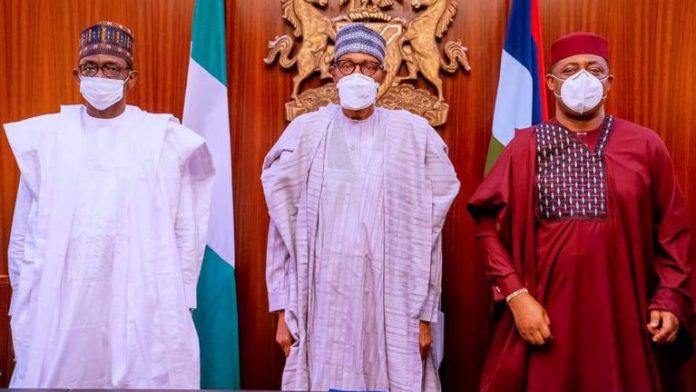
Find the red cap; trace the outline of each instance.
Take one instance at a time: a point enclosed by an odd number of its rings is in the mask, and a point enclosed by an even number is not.
[[[592,54],[602,57],[608,61],[609,54],[608,41],[603,37],[595,34],[584,32],[578,32],[565,35],[561,37],[552,44],[551,49],[551,64],[553,65],[565,58],[580,54]]]

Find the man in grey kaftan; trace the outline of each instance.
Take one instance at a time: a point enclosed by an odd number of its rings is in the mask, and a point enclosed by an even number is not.
[[[277,340],[286,351],[287,360],[283,377],[283,389],[294,390],[359,389],[402,391],[439,390],[440,386],[431,345],[430,323],[437,322],[441,287],[441,232],[447,212],[460,186],[441,137],[423,119],[405,111],[396,111],[374,107],[374,100],[379,81],[383,78],[384,42],[379,34],[360,24],[350,24],[337,34],[336,61],[332,68],[341,99],[341,106],[331,105],[292,121],[265,159],[262,178],[271,220],[268,243],[267,276],[270,310],[279,313]]]

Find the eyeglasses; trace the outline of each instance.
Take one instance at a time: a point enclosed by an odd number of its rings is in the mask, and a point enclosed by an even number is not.
[[[368,76],[372,76],[379,70],[383,69],[383,65],[377,62],[371,61],[367,61],[360,63],[355,63],[350,60],[340,60],[335,65],[341,74],[346,75],[352,74],[355,70],[356,66],[360,66],[360,71],[363,75]]]
[[[85,63],[78,66],[80,75],[86,77],[93,77],[97,75],[100,69],[103,75],[107,78],[113,79],[120,78],[123,74],[124,70],[130,71],[130,68],[126,67],[122,67],[118,65],[112,63],[108,63],[101,65],[96,64],[92,63]]]
[[[563,81],[575,75],[582,70],[584,70],[601,80],[609,76],[609,72],[607,69],[595,65],[585,68],[571,65],[566,67],[561,68],[558,72],[550,74],[550,75],[559,80]]]

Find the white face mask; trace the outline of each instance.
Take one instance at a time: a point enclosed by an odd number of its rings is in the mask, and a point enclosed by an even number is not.
[[[601,82],[607,78],[599,79],[585,70],[580,71],[564,80],[552,75],[556,79],[563,81],[561,89],[561,94],[556,94],[568,108],[580,114],[583,114],[592,110],[605,98],[603,86]]]
[[[375,103],[379,84],[369,77],[359,73],[355,73],[344,77],[337,82],[337,87],[341,106],[346,109],[353,110],[359,110],[367,108]]]
[[[102,111],[112,106],[118,102],[123,98],[125,82],[128,78],[125,80],[94,77],[80,77],[80,91],[85,100],[96,109]]]

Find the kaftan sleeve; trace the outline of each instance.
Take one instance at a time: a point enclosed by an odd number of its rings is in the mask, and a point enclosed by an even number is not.
[[[198,257],[197,246],[197,228],[195,222],[195,207],[192,186],[188,168],[183,166],[181,172],[181,181],[176,219],[175,222],[175,232],[177,240],[178,253],[180,258],[186,303],[188,308],[196,308],[196,292],[197,282],[201,267],[202,257]]]
[[[23,267],[33,261],[31,255],[26,254],[29,233],[31,214],[41,182],[41,167],[38,150],[41,141],[46,139],[47,135],[42,132],[46,129],[45,122],[51,116],[41,116],[3,125],[4,126],[7,138],[21,173],[17,195],[8,249],[8,267],[12,289],[16,292],[20,288],[20,284]],[[14,296],[10,308],[10,315],[12,314],[16,296]]]
[[[285,310],[288,305],[290,278],[289,274],[290,264],[294,261],[293,244],[294,239],[290,236],[284,237],[278,223],[274,221],[271,211],[272,205],[277,209],[276,213],[287,217],[291,217],[298,213],[294,199],[298,199],[299,195],[288,197],[288,188],[283,186],[281,192],[273,192],[271,184],[284,183],[294,183],[302,180],[301,178],[287,179],[296,173],[294,165],[297,165],[296,151],[303,125],[303,117],[299,117],[289,124],[278,140],[265,157],[263,165],[262,180],[270,217],[268,236],[266,260],[266,282],[269,306],[269,312]],[[285,233],[291,233],[293,228],[283,227]],[[284,225],[293,220],[289,218]]]
[[[29,215],[33,199],[29,190],[24,180],[20,178],[15,207],[8,249],[8,266],[11,285],[13,290],[17,290],[19,285],[22,266],[25,262],[25,242],[27,234]]]
[[[288,291],[288,270],[290,258],[290,254],[278,230],[272,221],[269,224],[266,265],[266,281],[268,293],[269,309],[271,312],[283,310],[287,307]]]
[[[690,294],[689,278],[690,270],[688,263],[689,251],[692,235],[687,222],[687,214],[685,204],[677,181],[675,177],[669,153],[660,139],[655,145],[654,155],[652,161],[652,169],[653,196],[655,205],[654,224],[654,246],[653,265],[659,280],[657,288],[649,305],[649,310],[655,309],[668,311],[676,315],[682,325],[686,325],[691,322],[693,310],[693,301]]]
[[[478,221],[478,232],[476,236],[484,251],[486,262],[486,273],[490,280],[493,288],[494,299],[498,301],[503,299],[515,291],[524,287],[524,286],[513,264],[509,251],[500,239],[498,226],[496,223],[496,219],[488,216],[482,216]]]
[[[165,147],[176,153],[179,161],[179,192],[174,224],[183,282],[185,299],[188,307],[192,309],[197,307],[196,289],[206,245],[213,180],[213,176],[215,172],[211,156],[203,139],[194,132],[178,124],[177,120],[171,119],[165,139]]]
[[[515,267],[505,239],[510,238],[509,227],[510,204],[513,191],[511,175],[512,169],[512,145],[504,150],[491,170],[485,177],[469,202],[468,209],[478,225],[476,237],[482,248],[485,256],[485,271],[492,288],[494,300],[500,301],[513,292],[524,287],[523,283]]]
[[[459,191],[460,184],[453,166],[447,154],[447,147],[435,130],[428,126],[426,160],[426,177],[431,188],[432,198],[432,237],[431,260],[428,289],[425,301],[421,308],[420,317],[421,321],[436,322],[438,318],[441,292],[442,264],[442,231],[448,211]]]

